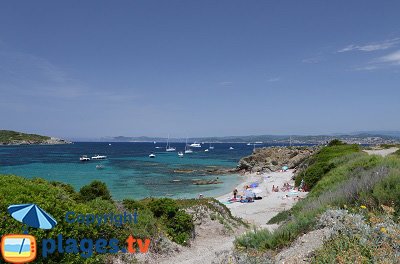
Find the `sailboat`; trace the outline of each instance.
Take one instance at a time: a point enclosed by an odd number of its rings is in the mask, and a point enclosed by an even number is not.
[[[189,148],[188,147],[187,143],[187,139],[186,137],[185,151],[184,152],[185,154],[192,153],[194,152]]]
[[[211,145],[211,141],[209,147],[210,150],[214,149],[214,146]]]
[[[167,153],[168,152],[172,152],[176,150],[176,148],[170,146],[169,141],[169,134],[168,137],[166,148]]]

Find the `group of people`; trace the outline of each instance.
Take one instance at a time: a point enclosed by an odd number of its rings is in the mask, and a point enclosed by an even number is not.
[[[294,191],[307,192],[308,190],[307,186],[304,182],[304,180],[302,180],[300,185],[298,186],[300,187],[294,187],[292,186],[288,183],[284,183],[283,187],[281,188],[278,186],[273,185],[272,188],[272,192],[277,192],[281,191],[283,192],[287,192],[293,189]]]
[[[247,185],[244,189],[245,195],[238,195],[238,190],[235,188],[233,191],[233,197],[234,198],[230,199],[230,202],[234,201],[238,201],[242,203],[253,202],[255,201],[253,200],[259,200],[263,198],[259,196],[258,196],[253,192],[251,191],[251,187]],[[252,194],[253,195],[249,195],[245,193],[248,192]]]

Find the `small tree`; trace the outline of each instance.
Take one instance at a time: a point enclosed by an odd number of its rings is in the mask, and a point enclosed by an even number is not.
[[[90,201],[96,199],[96,198],[100,198],[104,200],[111,200],[111,196],[106,184],[100,181],[94,181],[87,185],[83,186],[80,190],[79,192],[82,200],[86,201]]]
[[[334,139],[330,141],[328,145],[329,146],[335,146],[343,145],[347,144],[343,142],[338,139]]]

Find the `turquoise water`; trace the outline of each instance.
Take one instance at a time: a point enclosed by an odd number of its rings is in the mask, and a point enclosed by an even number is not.
[[[76,190],[96,179],[106,183],[114,199],[154,197],[166,196],[176,198],[189,198],[196,197],[201,193],[205,196],[215,196],[230,192],[241,180],[239,175],[214,175],[206,170],[218,168],[234,168],[241,157],[248,155],[252,152],[252,147],[245,144],[214,144],[215,149],[205,153],[206,144],[202,149],[194,149],[195,153],[186,155],[182,158],[177,157],[177,152],[165,152],[165,144],[141,143],[114,143],[110,146],[106,143],[76,143],[69,145],[41,146],[12,146],[0,147],[0,174],[14,174],[29,178],[39,177],[49,180],[70,183]],[[90,157],[97,154],[109,156],[106,160],[81,163],[78,158],[85,153]],[[216,179],[217,176],[224,183],[212,185],[192,185],[192,179]],[[184,144],[175,142],[174,146],[181,152],[184,148]],[[156,154],[156,159],[151,159],[147,156],[152,152]],[[105,167],[101,170],[95,168],[99,164]],[[228,150],[231,145],[235,150]],[[155,146],[164,147],[159,149]]]

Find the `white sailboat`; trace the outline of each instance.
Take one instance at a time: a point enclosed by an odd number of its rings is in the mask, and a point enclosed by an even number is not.
[[[176,148],[170,146],[169,141],[169,134],[168,136],[167,145],[166,146],[166,150],[167,152],[171,152],[176,151]]]
[[[185,149],[184,153],[187,154],[193,153],[193,152],[189,147],[188,149],[187,141],[187,137],[186,139]]]
[[[210,141],[209,148],[210,150],[214,149],[214,146],[211,145],[211,143]]]

